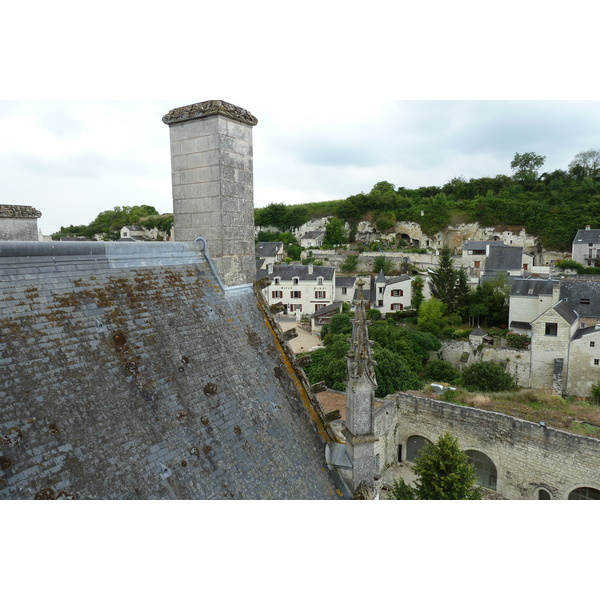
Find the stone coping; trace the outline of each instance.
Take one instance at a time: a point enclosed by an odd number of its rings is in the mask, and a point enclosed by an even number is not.
[[[257,118],[248,111],[242,108],[221,100],[210,100],[174,109],[168,112],[162,119],[164,123],[169,125],[190,120],[206,118],[212,116],[221,115],[238,122],[253,126],[255,126],[258,122]]]

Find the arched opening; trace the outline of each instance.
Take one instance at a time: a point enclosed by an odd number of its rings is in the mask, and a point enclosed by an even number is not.
[[[600,490],[594,488],[588,487],[581,487],[575,489],[569,493],[568,500],[600,500]]]
[[[408,438],[407,443],[406,460],[410,462],[414,462],[419,456],[425,447],[427,445],[431,443],[427,438],[420,436],[416,435]]]
[[[544,488],[539,488],[537,491],[537,499],[540,500],[550,500],[553,498],[552,497],[549,491]]]
[[[494,463],[488,456],[481,452],[474,450],[468,450],[465,453],[475,468],[478,485],[491,489],[496,490],[497,484],[497,470]]]

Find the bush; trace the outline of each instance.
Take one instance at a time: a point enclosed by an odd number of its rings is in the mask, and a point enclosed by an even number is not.
[[[515,385],[513,379],[504,369],[501,365],[491,362],[477,362],[463,370],[461,374],[462,385],[469,391],[494,392],[509,391],[515,389]]]
[[[530,343],[530,339],[528,335],[524,334],[520,334],[512,332],[509,332],[506,337],[507,346],[511,348],[520,349],[527,349]]]
[[[424,372],[424,376],[427,381],[435,381],[451,383],[455,382],[460,377],[460,372],[455,367],[445,360],[433,359],[428,362]]]
[[[599,405],[600,405],[600,381],[593,385],[592,384],[591,392],[592,396],[591,397],[593,403]]]

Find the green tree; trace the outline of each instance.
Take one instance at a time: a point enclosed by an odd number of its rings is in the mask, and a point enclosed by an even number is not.
[[[326,227],[323,245],[333,246],[347,243],[347,238],[344,226],[344,223],[341,219],[334,217],[329,222]]]
[[[546,158],[545,156],[539,155],[534,152],[526,152],[522,154],[516,153],[510,165],[513,172],[513,178],[518,181],[529,184],[533,182],[537,179],[539,169],[543,166]]]
[[[390,259],[384,256],[377,256],[374,260],[372,270],[375,273],[379,273],[381,270],[387,276],[391,274],[395,267],[394,262]]]
[[[424,300],[424,295],[423,291],[425,283],[421,276],[416,276],[411,282],[411,304],[412,308],[418,312],[421,304]]]
[[[447,324],[446,314],[447,312],[447,306],[441,301],[436,298],[431,298],[422,302],[419,308],[418,317],[417,321],[419,328],[425,332],[428,332],[434,335],[439,336],[442,330]]]
[[[350,255],[350,254],[346,256],[346,259],[341,264],[339,268],[340,272],[349,273],[354,273],[357,271],[359,258],[357,255]]]
[[[444,360],[436,359],[428,361],[424,372],[424,376],[427,381],[435,381],[453,384],[460,376],[460,372],[450,363]]]
[[[590,149],[590,150],[578,153],[574,158],[574,159],[569,165],[569,169],[571,172],[580,173],[584,176],[595,178],[600,176],[600,150]]]
[[[409,487],[403,480],[395,481],[390,494],[392,499],[443,500],[477,500],[482,498],[481,492],[476,486],[476,476],[474,468],[466,455],[460,448],[457,440],[451,433],[447,432],[440,436],[435,444],[428,444],[416,460],[412,471],[417,475],[414,488]]]
[[[461,374],[461,379],[463,387],[470,391],[491,392],[495,392],[510,391],[516,387],[513,379],[509,373],[507,373],[503,367],[497,363],[480,361],[464,369]]]
[[[447,307],[449,312],[453,312],[457,309],[459,295],[458,291],[459,275],[459,270],[455,269],[453,264],[452,253],[449,247],[444,247],[440,252],[440,257],[438,267],[431,273],[430,280],[430,289],[433,297],[444,303]]]

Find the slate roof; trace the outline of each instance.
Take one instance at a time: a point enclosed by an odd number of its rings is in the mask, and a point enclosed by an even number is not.
[[[575,333],[572,338],[573,340],[582,338],[583,337],[593,333],[600,333],[600,329],[599,329],[595,326],[591,326],[589,327],[579,328]]]
[[[552,307],[555,311],[571,325],[573,323],[578,319],[578,315],[565,301],[560,301]]]
[[[276,257],[279,252],[280,254],[283,250],[283,242],[260,242],[256,244],[256,256],[263,258],[272,257]]]
[[[340,276],[336,276],[336,287],[353,287],[356,281],[357,277]]]
[[[553,285],[556,281],[545,279],[514,279],[511,289],[510,296],[534,296],[547,295],[551,296],[553,292]]]
[[[260,306],[260,300],[251,285],[222,288],[199,244],[166,242],[160,244],[0,242],[0,452],[2,459],[0,499],[64,498],[97,499],[336,499],[345,489],[325,462],[325,445],[331,438],[313,400],[276,339]]]
[[[578,230],[572,243],[573,244],[581,244],[596,243],[600,243],[600,229],[588,229],[590,230],[583,229]]]
[[[324,237],[325,235],[325,231],[309,231],[311,232],[307,232],[301,236],[301,240],[310,239],[314,239],[316,240]]]
[[[568,279],[561,280],[559,298],[567,303],[583,317],[600,317],[600,280]],[[590,304],[581,304],[581,299],[588,299]]]
[[[405,274],[405,275],[398,276],[394,277],[390,277],[386,282],[386,286],[388,286],[407,281],[410,281],[410,276]]]
[[[479,327],[478,327],[470,333],[470,335],[478,337],[483,337],[489,334],[488,333],[488,332]]]
[[[315,311],[312,315],[312,317],[319,317],[328,314],[332,312],[339,312],[342,306],[343,302],[338,301]]]
[[[520,269],[522,268],[523,252],[523,247],[499,246],[491,246],[486,260],[485,269],[487,271],[504,271]]]
[[[486,240],[488,241],[468,241],[463,244],[463,250],[467,251],[470,250],[485,250],[487,246],[504,246],[504,242],[502,241]]]
[[[276,263],[273,267],[273,273],[269,276],[266,269],[259,269],[257,272],[257,280],[267,276],[271,278],[278,277],[282,280],[287,281],[291,281],[294,277],[298,277],[302,281],[316,281],[320,276],[325,280],[332,280],[335,272],[335,267],[313,266],[312,274],[308,273],[309,265],[287,264],[277,265]]]

